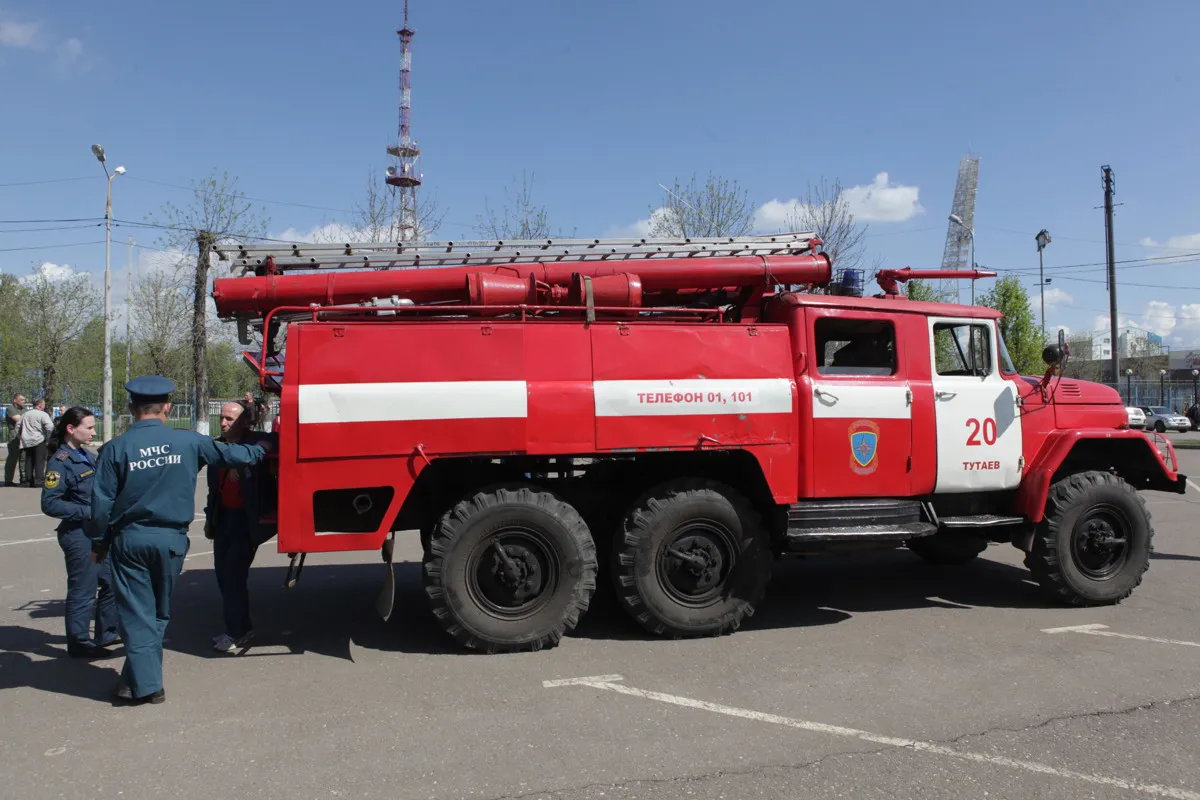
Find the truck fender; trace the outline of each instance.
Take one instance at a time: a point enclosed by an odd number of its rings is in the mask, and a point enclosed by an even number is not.
[[[1080,469],[1111,470],[1140,490],[1155,490],[1184,494],[1188,479],[1177,471],[1178,462],[1170,442],[1163,437],[1153,442],[1145,433],[1126,429],[1075,429],[1052,432],[1026,471],[1013,500],[1013,511],[1035,524],[1042,522],[1050,486],[1057,476]]]

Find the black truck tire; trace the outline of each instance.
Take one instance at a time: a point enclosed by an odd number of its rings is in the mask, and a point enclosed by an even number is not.
[[[611,554],[612,582],[621,605],[647,632],[675,638],[722,635],[736,630],[753,613],[766,592],[773,566],[769,539],[760,515],[742,495],[725,485],[706,479],[681,479],[662,484],[643,495],[627,513]]]
[[[928,562],[941,565],[960,565],[972,561],[988,547],[988,540],[968,534],[942,532],[931,536],[908,540],[907,546],[912,552]]]
[[[464,647],[492,653],[538,650],[554,646],[575,626],[586,611],[596,585],[596,550],[587,526],[575,509],[552,493],[533,486],[517,484],[491,487],[459,502],[443,514],[430,536],[430,553],[424,564],[424,586],[435,616],[445,631]]]
[[[1075,606],[1114,605],[1129,596],[1148,568],[1153,536],[1150,513],[1143,498],[1129,483],[1108,472],[1088,471],[1073,474],[1052,484],[1048,497],[1045,516],[1036,528],[1031,551],[1025,556],[1025,563],[1042,589],[1052,597]]]

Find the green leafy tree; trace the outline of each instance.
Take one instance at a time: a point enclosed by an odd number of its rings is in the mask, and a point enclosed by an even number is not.
[[[5,392],[0,402],[10,402],[9,394],[17,390],[28,391],[26,384],[26,372],[35,368],[35,349],[28,341],[28,333],[21,311],[21,287],[18,276],[10,273],[1,273],[0,278],[0,388]]]
[[[1026,290],[1016,276],[1006,276],[998,279],[992,289],[982,297],[980,304],[998,310],[1004,315],[999,323],[1009,354],[1018,372],[1022,374],[1039,374],[1043,369],[1041,354],[1045,344]]]
[[[88,274],[75,274],[57,280],[38,265],[34,268],[33,275],[21,285],[19,297],[21,320],[25,329],[25,342],[34,341],[36,366],[41,375],[42,395],[49,402],[57,402],[60,386],[60,371],[72,364],[72,351],[89,343],[85,335],[91,325],[93,333],[99,331],[102,340],[103,323],[101,294],[91,283]]]

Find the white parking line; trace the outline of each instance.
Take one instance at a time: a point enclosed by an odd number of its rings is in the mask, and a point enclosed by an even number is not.
[[[1200,800],[1200,793],[1163,785],[1149,784],[1061,769],[1039,763],[958,750],[942,745],[916,740],[886,736],[849,728],[807,721],[626,686],[616,682],[624,679],[619,674],[559,680],[543,681],[543,687],[582,686],[688,708],[703,710],[718,714],[815,732],[857,739],[883,745],[904,748],[955,758],[1038,773],[1183,800]]]
[[[1198,485],[1193,481],[1189,478],[1186,483],[1195,491],[1200,492],[1200,485]]]
[[[1107,630],[1108,626],[1101,624],[1083,624],[1085,625],[1069,626],[1056,628],[1042,629],[1043,633],[1051,634],[1064,633],[1078,633],[1127,639],[1157,643],[1185,646],[1200,647],[1200,643],[1181,640],[1177,640],[1120,633]]]
[[[0,543],[0,547],[48,541],[53,541],[57,539],[57,536],[45,537],[7,542]]]
[[[47,516],[43,514],[25,514],[27,515],[4,516],[0,516],[0,522],[12,520],[23,519]]]

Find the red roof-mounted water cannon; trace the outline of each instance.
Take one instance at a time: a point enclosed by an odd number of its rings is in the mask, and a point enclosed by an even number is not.
[[[971,279],[990,278],[998,276],[995,271],[975,269],[969,270],[915,270],[910,267],[899,269],[884,269],[879,271],[876,276],[876,280],[887,296],[900,296],[898,284],[917,279]]]

